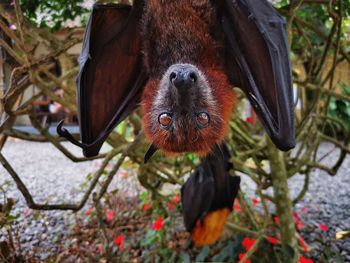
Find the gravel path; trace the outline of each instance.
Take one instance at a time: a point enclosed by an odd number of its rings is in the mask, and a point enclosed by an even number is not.
[[[339,170],[336,176],[329,176],[326,172],[319,170],[313,171],[310,176],[309,189],[302,200],[295,206],[295,210],[300,218],[303,225],[301,232],[305,240],[312,247],[316,249],[313,255],[317,258],[323,253],[326,247],[331,247],[332,251],[339,253],[346,262],[350,262],[350,239],[340,240],[335,240],[335,234],[339,231],[350,231],[350,155],[348,155]],[[296,175],[288,181],[290,191],[290,195],[292,199],[296,198],[302,189],[305,176],[301,175]],[[241,188],[246,194],[252,198],[254,197],[255,185],[249,177],[243,175],[242,178]],[[334,165],[339,155],[339,151],[333,151],[322,160],[322,164],[330,167]],[[333,148],[332,144],[326,143],[322,144],[318,153],[318,159],[330,152]],[[320,224],[325,225],[329,228],[327,231],[321,231]],[[271,194],[273,190],[269,189],[268,193]]]
[[[296,208],[303,220],[305,220],[305,229],[302,231],[306,241],[311,242],[313,246],[319,250],[322,250],[322,244],[325,240],[329,241],[332,240],[331,249],[341,254],[345,262],[350,262],[350,239],[339,240],[335,240],[335,234],[339,231],[350,231],[350,156],[348,155],[339,170],[336,176],[330,176],[325,172],[320,170],[316,170],[311,174],[309,189],[302,201]],[[289,182],[291,190],[292,196],[296,197],[303,185],[304,181],[304,176],[295,176]],[[339,152],[336,151],[324,158],[323,163],[331,166],[335,164]],[[329,144],[323,144],[318,156],[322,156],[334,147]],[[329,231],[321,231],[320,224],[324,224],[329,227]],[[306,208],[306,213],[302,212],[300,208]]]
[[[96,170],[101,161],[97,160],[80,163],[75,163],[67,158],[50,143],[39,143],[23,141],[15,139],[9,139],[6,144],[2,152],[5,157],[10,163],[14,169],[24,182],[37,203],[60,203],[64,202],[69,203],[77,203],[81,200],[83,193],[81,189],[81,184],[86,183],[86,175]],[[74,213],[69,211],[45,211],[38,213],[28,208],[22,195],[16,187],[14,183],[6,187],[7,197],[13,198],[18,201],[15,206],[14,213],[19,215],[19,219],[15,223],[20,230],[22,248],[32,253],[42,259],[47,258],[50,253],[55,253],[56,248],[54,244],[57,240],[62,240],[68,232],[74,221]],[[122,188],[125,193],[133,195],[140,191],[141,187],[138,183],[132,176],[126,177],[121,174],[117,174],[111,184],[112,189],[117,188]],[[0,164],[0,186],[7,180],[13,182],[6,170]],[[69,143],[63,143],[64,146],[77,156],[82,156],[81,149]],[[0,240],[5,239],[4,232],[0,232]],[[40,218],[37,220],[33,220],[37,213]],[[3,202],[2,195],[0,193],[0,202]],[[33,250],[34,246],[41,252]],[[86,205],[83,210],[88,209]]]
[[[44,202],[48,200],[50,203],[63,202],[78,202],[83,194],[79,186],[86,181],[85,176],[96,169],[99,161],[92,161],[81,163],[74,163],[61,154],[55,147],[48,143],[34,143],[11,139],[5,145],[3,153],[15,170],[21,177],[33,195],[36,202]],[[307,242],[312,242],[313,246],[321,248],[319,237],[323,235],[328,239],[334,237],[337,230],[350,230],[350,156],[348,156],[336,177],[332,177],[321,171],[317,170],[311,176],[309,191],[301,202],[297,205],[296,209],[304,222],[305,227],[302,231]],[[40,257],[44,259],[51,253],[55,252],[54,241],[68,233],[74,219],[74,214],[70,212],[54,211],[40,212],[40,220],[33,220],[34,212],[27,208],[24,199],[14,185],[7,188],[8,196],[18,200],[14,211],[20,215],[18,222],[21,235],[21,242],[26,250],[43,246],[47,248],[45,253],[41,253]],[[140,191],[141,187],[133,177],[124,178],[117,175],[112,184],[116,187],[122,187],[125,192],[132,193]],[[350,239],[346,240],[333,242],[332,249],[340,253],[350,263]],[[295,176],[289,181],[292,197],[296,197],[304,184],[304,176]],[[242,189],[252,193],[251,184],[247,177],[242,177]],[[7,180],[12,180],[4,169],[0,166],[0,184]],[[80,149],[69,143],[63,144],[78,156],[82,155]],[[325,163],[333,163],[336,159],[336,152],[324,159]],[[323,144],[321,150],[321,155],[331,149],[331,145]],[[326,232],[321,232],[319,224],[326,224],[330,229]],[[4,234],[0,232],[0,241]]]

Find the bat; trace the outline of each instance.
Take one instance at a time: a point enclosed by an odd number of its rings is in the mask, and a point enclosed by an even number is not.
[[[224,225],[228,216],[232,210],[234,199],[239,191],[240,180],[240,176],[230,176],[229,171],[233,167],[229,161],[230,157],[229,152],[226,146],[222,145],[219,149],[218,145],[211,154],[204,157],[200,166],[192,173],[190,177],[183,186],[181,190],[181,199],[185,226],[187,231],[191,233],[193,243],[197,247],[214,244],[220,238],[224,229]]]
[[[247,96],[267,133],[278,148],[287,151],[295,146],[295,131],[290,59],[284,20],[266,0],[255,1],[251,0],[134,0],[133,6],[122,4],[94,5],[85,33],[82,52],[79,58],[80,70],[77,79],[77,88],[81,141],[76,140],[63,126],[63,121],[58,125],[57,132],[82,149],[86,157],[96,156],[111,131],[137,107],[141,104],[143,129],[151,145],[145,156],[146,162],[158,149],[168,154],[179,154],[185,152],[199,153],[203,159],[201,164],[190,177],[182,189],[185,225],[196,245],[213,244],[221,235],[224,223],[232,207],[232,202],[239,188],[239,178],[228,175],[229,166],[227,148],[221,153],[217,150],[222,144],[227,133],[231,112],[236,102],[231,86],[240,87]]]
[[[230,114],[235,102],[232,86],[240,87],[247,95],[265,129],[278,148],[288,150],[295,146],[295,134],[293,114],[293,100],[290,61],[284,20],[266,0],[257,1],[251,0],[168,0],[135,0],[133,6],[122,4],[94,5],[92,13],[86,29],[82,52],[79,58],[80,70],[77,79],[77,88],[81,142],[77,141],[63,126],[63,121],[58,126],[56,132],[82,148],[85,156],[89,157],[97,155],[104,141],[112,130],[138,106],[142,105],[144,133],[151,143],[150,151],[146,155],[147,159],[158,149],[168,153],[194,152],[203,155],[210,153],[216,145],[222,142],[227,132]]]

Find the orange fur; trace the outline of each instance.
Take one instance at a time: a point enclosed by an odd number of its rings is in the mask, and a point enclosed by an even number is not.
[[[192,231],[191,235],[194,243],[196,247],[199,247],[213,244],[220,239],[228,216],[230,215],[230,211],[227,207],[222,209],[213,211],[207,214],[204,219],[197,221],[195,227]]]
[[[145,65],[150,74],[150,79],[144,89],[142,97],[143,127],[147,138],[156,146],[166,153],[194,152],[204,156],[212,151],[213,146],[222,142],[228,130],[230,114],[234,105],[234,94],[219,58],[219,48],[223,44],[213,36],[218,32],[216,12],[213,7],[210,0],[148,0],[145,7],[145,14],[143,20],[143,30],[145,39],[143,51]],[[180,124],[175,135],[161,128],[154,123],[156,119],[151,120],[152,106],[158,90],[162,76],[170,66],[177,63],[189,63],[198,67],[204,74],[211,88],[214,99],[217,107],[207,108],[209,115],[219,117],[212,117],[209,127],[199,130],[189,123],[185,130]]]
[[[220,116],[222,120],[219,122],[215,122],[207,128],[200,131],[200,136],[196,133],[194,129],[189,129],[185,132],[190,132],[189,138],[197,138],[190,140],[186,138],[181,138],[181,133],[178,134],[180,138],[175,139],[173,135],[157,126],[155,129],[151,122],[150,124],[151,118],[146,116],[152,112],[152,102],[156,95],[159,83],[159,81],[150,81],[146,86],[144,90],[142,100],[143,122],[143,129],[147,138],[152,142],[160,149],[164,152],[169,154],[185,152],[194,152],[201,155],[205,155],[212,151],[213,146],[222,142],[223,141],[229,127],[230,115],[235,102],[235,97],[225,74],[218,70],[207,70],[205,73],[211,86],[214,97],[218,106],[216,114]],[[210,109],[209,109],[209,114],[214,112]]]

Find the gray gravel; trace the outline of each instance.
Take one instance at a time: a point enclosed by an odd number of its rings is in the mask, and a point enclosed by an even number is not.
[[[295,210],[299,215],[304,226],[301,230],[302,235],[313,250],[311,254],[317,259],[324,253],[325,249],[331,247],[332,251],[339,253],[346,262],[350,262],[350,239],[340,240],[335,239],[336,232],[341,231],[350,231],[350,155],[348,155],[339,170],[336,176],[331,176],[325,172],[320,170],[316,170],[311,173],[309,185],[309,190],[301,201],[295,206]],[[339,150],[333,151],[333,146],[328,143],[323,143],[318,153],[318,158],[325,156],[321,163],[326,166],[332,167],[335,163],[339,155]],[[304,175],[296,175],[289,180],[290,195],[293,199],[298,196],[304,184]],[[255,185],[249,177],[243,175],[242,178],[241,188],[246,194],[252,198],[255,196]],[[329,227],[328,231],[323,231],[319,228],[321,223]],[[272,194],[272,189],[268,189],[267,193]]]
[[[350,262],[350,239],[339,240],[335,240],[335,234],[339,231],[350,231],[350,157],[349,154],[335,176],[330,176],[325,172],[320,170],[316,170],[312,173],[310,182],[309,189],[301,203],[296,206],[297,211],[305,222],[305,229],[302,231],[306,241],[311,242],[313,247],[316,248],[316,254],[324,249],[324,243],[331,243],[332,250],[341,254],[345,262]],[[304,182],[304,177],[300,176],[295,176],[290,180],[289,185],[292,190],[291,192],[294,197],[299,193]],[[330,166],[334,165],[340,152],[334,151],[321,162]],[[322,156],[331,150],[333,146],[329,144],[323,144],[318,156]],[[329,231],[321,231],[319,225],[324,224],[329,227]],[[302,207],[307,209],[306,214],[300,211]]]
[[[6,144],[3,150],[4,155],[26,184],[37,202],[78,202],[83,194],[79,186],[86,181],[85,176],[96,169],[99,161],[92,161],[81,163],[73,163],[49,143],[35,143],[11,139]],[[348,156],[339,171],[337,176],[332,177],[324,172],[317,170],[312,173],[309,191],[296,209],[304,222],[305,227],[302,232],[307,242],[311,242],[318,254],[322,247],[322,243],[333,239],[337,230],[350,230],[350,156]],[[21,242],[25,249],[30,250],[35,254],[34,247],[46,248],[46,252],[41,252],[42,259],[55,252],[55,240],[63,237],[67,233],[74,219],[74,214],[70,212],[55,211],[45,212],[40,212],[40,220],[33,220],[34,212],[27,208],[23,198],[14,185],[7,189],[9,197],[13,197],[18,201],[15,207],[15,212],[21,216],[17,221],[21,234]],[[130,195],[135,194],[140,191],[141,187],[133,176],[125,177],[117,175],[112,184],[115,187],[122,188],[124,192]],[[333,242],[332,249],[340,253],[345,259],[350,261],[350,239]],[[294,176],[289,183],[292,197],[296,197],[303,185],[304,180],[303,176]],[[247,177],[242,177],[242,190],[253,194],[252,184]],[[67,148],[78,156],[82,156],[80,149],[69,143],[63,143]],[[4,169],[0,166],[0,183],[11,179]],[[328,164],[333,163],[336,159],[336,152],[324,158],[324,162]],[[328,143],[321,146],[320,156],[332,148]],[[322,232],[318,226],[322,223],[330,227],[329,231]],[[302,212],[300,208],[306,208],[308,212]],[[0,233],[0,239],[5,237]]]
[[[81,185],[87,182],[86,175],[96,170],[102,160],[89,161],[80,163],[75,163],[66,157],[50,143],[41,143],[29,142],[16,139],[9,139],[6,143],[2,153],[9,162],[28,188],[34,199],[38,203],[77,203],[81,200],[83,193]],[[8,198],[14,198],[17,202],[14,209],[14,214],[20,215],[15,224],[19,230],[20,241],[23,249],[37,256],[41,259],[45,259],[50,253],[54,253],[56,248],[55,243],[58,240],[63,240],[65,235],[69,233],[70,226],[72,226],[75,218],[73,212],[67,211],[45,211],[39,213],[28,208],[22,195],[16,187],[6,170],[0,164],[0,186],[7,180],[13,183],[9,186],[5,187]],[[122,191],[128,195],[135,195],[140,191],[141,187],[137,181],[131,176],[123,176],[123,171],[116,175],[109,189],[122,188]],[[69,143],[63,143],[64,146],[77,156],[82,156],[81,149]],[[0,231],[0,240],[6,239],[6,234]],[[0,193],[0,203],[4,202]],[[90,206],[86,205],[81,213]],[[32,220],[38,215],[39,220]]]

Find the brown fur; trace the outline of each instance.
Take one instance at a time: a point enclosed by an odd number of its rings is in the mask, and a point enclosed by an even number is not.
[[[217,23],[215,11],[208,0],[148,0],[146,4],[143,21],[143,27],[144,39],[149,40],[144,42],[144,52],[145,64],[152,78],[161,76],[170,65],[177,63],[191,63],[195,65],[199,64],[203,67],[217,67],[221,64],[217,56],[216,47],[219,43],[214,40],[212,36],[216,30],[215,26]]]
[[[154,127],[147,116],[152,110],[152,104],[147,102],[151,101],[156,95],[159,82],[154,80],[149,82],[145,88],[148,91],[143,93],[143,124],[145,134],[154,144],[156,146],[168,154],[192,151],[201,155],[205,155],[209,153],[214,145],[220,143],[224,138],[227,132],[229,125],[229,120],[231,111],[234,104],[234,94],[230,87],[226,76],[221,71],[209,70],[205,73],[211,86],[219,108],[217,113],[223,120],[219,122],[214,122],[212,117],[211,125],[208,128],[197,131],[194,126],[189,126],[184,129],[177,128],[178,135],[174,136],[170,133],[162,129],[158,126]],[[212,113],[211,109],[209,109],[209,113]],[[187,133],[186,134],[181,135],[181,133]]]
[[[209,0],[150,0],[146,3],[143,21],[143,32],[145,41],[143,45],[144,63],[150,74],[150,80],[145,87],[142,98],[143,117],[143,125],[146,136],[159,148],[168,153],[178,153],[190,151],[205,155],[211,151],[213,146],[223,140],[227,130],[231,111],[234,104],[234,95],[231,89],[229,81],[223,69],[219,56],[221,44],[221,40],[217,38],[217,22],[216,11],[212,6]],[[211,125],[207,128],[199,130],[192,125],[178,123],[176,136],[154,124],[151,120],[152,104],[157,93],[162,76],[170,66],[179,63],[189,63],[195,65],[204,73],[211,88],[217,107],[216,111],[209,107],[207,112],[220,118],[211,118]]]

